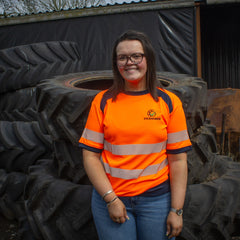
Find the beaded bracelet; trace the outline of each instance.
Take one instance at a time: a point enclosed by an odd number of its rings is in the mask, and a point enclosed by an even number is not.
[[[111,201],[107,202],[107,207],[109,207],[111,203],[113,203],[118,197],[119,196],[115,196]]]
[[[103,201],[104,199],[104,198],[108,195],[114,191],[112,190],[110,190],[106,192],[102,197]]]

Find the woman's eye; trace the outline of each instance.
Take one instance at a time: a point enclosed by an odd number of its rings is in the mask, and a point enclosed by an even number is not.
[[[132,58],[137,59],[141,58],[141,55],[139,54],[134,54],[133,53]]]
[[[126,56],[122,55],[124,56],[118,56],[118,60],[122,61],[126,59]]]

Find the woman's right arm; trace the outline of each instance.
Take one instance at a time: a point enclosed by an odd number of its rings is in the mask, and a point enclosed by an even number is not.
[[[97,153],[83,149],[83,162],[85,170],[89,178],[89,179],[98,193],[102,196],[110,190],[112,190],[112,187],[110,182],[106,174],[103,166],[100,160],[100,153]],[[121,200],[118,197],[118,199],[111,203],[108,208],[109,214],[111,219],[114,221],[119,218],[121,223],[126,222],[124,221],[128,218],[127,215],[125,207]],[[109,202],[116,197],[116,194],[113,192],[109,194],[103,199],[107,202],[105,203]]]
[[[112,190],[112,187],[107,177],[104,169],[102,164],[100,160],[100,153],[97,153],[83,149],[83,162],[85,170],[90,180],[94,187],[101,196],[102,196],[107,192],[110,190]],[[114,197],[114,195],[110,196],[113,197]],[[107,195],[106,198],[107,200]]]

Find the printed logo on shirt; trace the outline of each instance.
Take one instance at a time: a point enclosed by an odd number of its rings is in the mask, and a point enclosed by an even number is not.
[[[156,113],[153,109],[151,109],[147,111],[147,116],[149,117],[144,117],[144,120],[161,120],[161,118],[160,117],[156,117],[157,114]]]

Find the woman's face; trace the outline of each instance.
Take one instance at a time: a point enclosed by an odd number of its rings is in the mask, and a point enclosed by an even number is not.
[[[126,40],[119,43],[116,49],[118,70],[125,81],[125,90],[141,91],[146,89],[146,80],[147,64],[146,59],[144,55],[144,51],[141,42],[137,40]],[[131,60],[130,58],[131,55]]]

